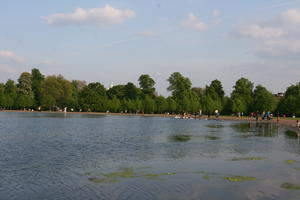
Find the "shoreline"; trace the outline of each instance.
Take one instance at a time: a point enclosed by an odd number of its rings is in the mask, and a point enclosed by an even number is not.
[[[209,119],[207,115],[204,115],[200,118],[196,118],[197,119],[202,120],[200,119],[207,120],[213,120],[234,121],[243,121],[251,123],[255,122],[262,123],[277,123],[280,125],[286,126],[294,129],[300,132],[300,127],[297,127],[297,119],[287,118],[289,119],[279,118],[279,121],[277,121],[277,117],[271,120],[261,120],[260,118],[257,122],[255,118],[247,117],[224,116],[219,116],[219,118],[214,117],[216,116],[211,116]],[[66,114],[79,114],[94,115],[118,116],[129,116],[150,117],[156,117],[173,118],[179,115],[173,114],[142,114],[122,113],[116,113],[96,112],[67,112]],[[65,113],[64,112],[52,111],[34,111],[14,110],[0,110],[0,112],[15,113],[39,113],[60,114],[65,114]],[[191,119],[195,119],[195,118],[191,118]]]

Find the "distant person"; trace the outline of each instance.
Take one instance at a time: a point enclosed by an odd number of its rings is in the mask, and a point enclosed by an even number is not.
[[[219,111],[217,110],[215,110],[215,115],[217,119],[219,116]]]
[[[266,116],[266,114],[264,110],[261,117],[263,121],[264,120]]]

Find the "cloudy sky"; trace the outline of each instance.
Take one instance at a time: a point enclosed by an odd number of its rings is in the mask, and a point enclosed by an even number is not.
[[[28,71],[34,67],[39,68],[44,75],[62,74],[68,79],[86,80],[87,82],[98,81],[108,87],[110,83],[119,84],[124,84],[131,81],[137,84],[137,80],[140,74],[146,73],[151,75],[157,83],[156,87],[160,94],[167,95],[166,88],[168,84],[166,80],[172,72],[177,71],[190,78],[194,86],[203,87],[215,78],[222,81],[225,91],[229,95],[236,80],[243,76],[258,84],[262,84],[274,93],[284,91],[286,87],[300,81],[300,0],[253,0],[249,1],[239,0],[114,0],[107,1],[101,0],[42,0],[0,0],[0,81],[4,82],[10,79],[16,80],[21,72]]]

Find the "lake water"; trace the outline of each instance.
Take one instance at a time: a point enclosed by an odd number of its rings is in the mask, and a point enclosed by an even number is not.
[[[299,139],[292,134],[286,134],[286,129],[275,124],[270,124],[221,121],[186,120],[167,118],[124,116],[109,116],[93,115],[29,113],[0,113],[0,199],[50,199],[138,199],[238,199],[300,199],[300,148]]]

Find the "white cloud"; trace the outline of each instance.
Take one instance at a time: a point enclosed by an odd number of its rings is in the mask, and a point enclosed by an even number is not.
[[[187,19],[181,22],[182,27],[183,27],[196,30],[201,31],[205,29],[206,29],[206,24],[203,22],[196,16],[192,13],[189,14]]]
[[[279,38],[284,35],[284,31],[279,28],[278,28],[263,26],[259,24],[251,24],[247,25],[244,25],[239,27],[238,32],[240,36],[248,37],[256,39],[260,39],[264,40],[265,39],[270,39]]]
[[[77,8],[73,13],[65,14],[67,13],[59,13],[53,14],[44,18],[48,24],[53,25],[74,25],[72,24],[79,25],[95,25],[101,27],[107,26],[115,24],[119,24],[123,22],[127,19],[131,18],[135,16],[135,12],[132,10],[127,9],[123,10],[115,8],[109,5],[105,5],[104,7],[96,8],[94,8],[87,10],[81,8]]]
[[[266,20],[250,24],[245,24],[238,27],[236,31],[238,35],[244,37],[252,39],[258,44],[256,52],[254,54],[259,57],[267,60],[271,58],[277,60],[284,60],[288,63],[288,59],[293,59],[294,61],[298,60],[298,65],[300,65],[300,40],[299,36],[300,30],[300,10],[290,9],[279,14],[271,19]]]
[[[300,11],[295,9],[291,9],[286,11],[282,13],[281,12],[280,19],[281,19],[283,23],[287,23],[292,24],[300,25]]]
[[[257,60],[253,60],[253,63],[245,63],[237,67],[243,69],[244,74],[249,74],[261,80],[269,80],[265,77],[273,77],[271,78],[278,81],[273,82],[270,80],[262,83],[269,87],[278,90],[279,89],[283,91],[288,85],[287,84],[293,83],[298,80],[299,82],[300,50],[300,40],[299,36],[300,32],[300,11],[298,10],[291,9],[280,13],[272,18],[259,21],[250,24],[248,23],[238,26],[236,33],[238,36],[250,39],[256,47],[253,51],[253,55],[256,56]]]
[[[14,62],[21,63],[25,61],[25,59],[16,55],[14,52],[7,50],[0,50],[0,59],[6,61],[10,61]]]
[[[143,37],[153,37],[157,35],[153,32],[149,31],[143,31],[145,32],[140,32],[136,34]]]

